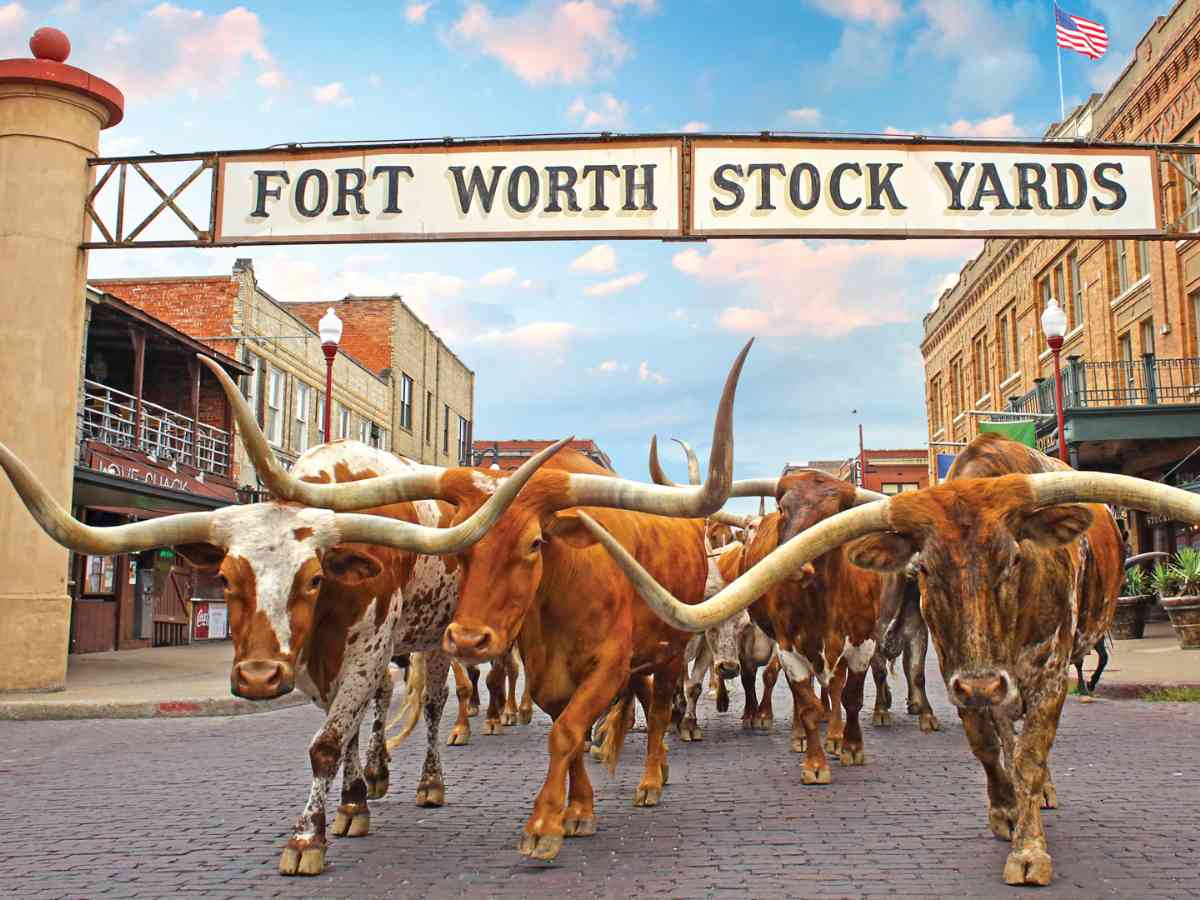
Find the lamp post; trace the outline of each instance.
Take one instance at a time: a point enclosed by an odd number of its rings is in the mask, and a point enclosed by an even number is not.
[[[1053,355],[1054,365],[1056,408],[1059,457],[1065,463],[1069,463],[1065,439],[1065,420],[1063,402],[1062,378],[1060,364],[1060,353],[1067,325],[1066,315],[1054,297],[1047,299],[1046,307],[1041,317],[1042,329]]]
[[[332,441],[331,425],[333,370],[333,365],[343,331],[343,323],[331,306],[325,315],[318,321],[318,331],[326,361],[327,370],[326,375],[326,396],[323,425],[326,442]]]

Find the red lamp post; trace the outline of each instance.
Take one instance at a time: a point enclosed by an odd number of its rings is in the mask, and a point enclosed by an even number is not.
[[[333,365],[343,331],[343,322],[336,314],[331,306],[319,321],[318,330],[327,365],[324,417],[323,425],[326,442],[332,441],[331,426],[331,415],[333,403],[332,393],[333,375]]]
[[[1067,317],[1055,298],[1049,298],[1041,319],[1042,328],[1053,355],[1054,367],[1057,426],[1059,456],[1062,462],[1070,464],[1065,440],[1065,421],[1063,399],[1062,377],[1060,363],[1060,353],[1066,331]]]

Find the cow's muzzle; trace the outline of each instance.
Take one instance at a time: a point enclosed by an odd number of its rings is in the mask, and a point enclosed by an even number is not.
[[[728,659],[718,660],[715,667],[718,675],[721,679],[728,680],[739,676],[741,671],[739,661]]]
[[[1011,699],[1012,689],[1012,681],[1007,672],[997,671],[978,675],[964,676],[957,673],[951,676],[948,686],[952,702],[957,706],[967,708],[985,708],[1002,705]]]
[[[465,626],[452,622],[445,630],[443,641],[443,648],[446,653],[466,663],[478,663],[496,656],[503,649],[494,630],[488,626],[476,627]]]
[[[292,691],[294,687],[294,675],[293,668],[289,663],[275,660],[248,660],[234,665],[231,675],[231,692],[236,696],[251,700],[267,700],[282,696]]]

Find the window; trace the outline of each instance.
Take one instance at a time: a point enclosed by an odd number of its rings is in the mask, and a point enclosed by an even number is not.
[[[450,409],[447,403],[444,406],[443,429],[443,453],[449,453],[449,429]]]
[[[362,443],[370,445],[371,443],[371,431],[373,423],[366,419],[361,419],[359,425],[359,439]]]
[[[85,556],[84,594],[110,594],[114,593],[116,557]]]
[[[1124,374],[1127,388],[1130,392],[1126,399],[1132,399],[1135,386],[1135,374],[1133,362],[1133,350],[1131,332],[1126,332],[1118,337],[1118,352],[1119,358],[1123,364]]]
[[[934,434],[938,433],[942,428],[941,413],[942,413],[941,402],[941,390],[940,375],[931,380],[929,390],[929,411],[931,427]]]
[[[339,404],[338,411],[338,438],[348,439],[350,437],[351,415],[350,410]]]
[[[316,393],[316,424],[318,443],[324,443],[328,440],[325,434],[325,395],[321,393]]]
[[[470,422],[461,416],[458,416],[458,464],[462,466],[466,466],[470,465]]]
[[[886,495],[893,496],[899,493],[919,490],[919,483],[883,483],[881,486],[881,492]]]
[[[402,373],[401,384],[400,411],[400,426],[408,431],[412,431],[413,395],[413,379],[406,374]]]
[[[1071,300],[1069,307],[1070,327],[1073,330],[1082,326],[1084,319],[1082,280],[1078,262],[1078,255],[1073,253],[1068,256],[1068,265],[1070,274]]]
[[[265,428],[268,441],[275,446],[282,446],[283,438],[283,417],[284,395],[286,380],[285,373],[268,365],[268,384],[266,402],[266,419]]]
[[[951,401],[952,413],[956,418],[963,410],[963,391],[961,365],[961,359],[957,358],[951,362]]]
[[[1064,267],[1063,263],[1059,263],[1053,270],[1055,297],[1066,315],[1070,315],[1070,304],[1066,292],[1064,272]],[[1073,327],[1073,323],[1069,323],[1068,327]]]
[[[1200,357],[1200,291],[1196,291],[1191,296],[1192,307],[1197,344],[1195,355]]]
[[[1039,335],[1044,341],[1044,337],[1041,333],[1040,317],[1042,313],[1046,308],[1051,297],[1051,284],[1049,276],[1039,280],[1039,292],[1040,302],[1035,313],[1035,319]]]
[[[1130,286],[1129,270],[1127,252],[1127,242],[1122,240],[1116,242],[1118,293],[1122,293]]]
[[[1155,340],[1154,321],[1152,317],[1144,320],[1140,324],[1141,352],[1144,354],[1148,353],[1152,354],[1155,353]]]
[[[297,381],[296,389],[295,407],[293,422],[292,449],[297,452],[307,450],[309,445],[309,425],[310,399],[313,392],[312,388],[304,382]]]
[[[1004,313],[999,317],[997,346],[999,355],[1001,377],[1007,376],[1012,372],[1009,348],[1009,329],[1010,325],[1008,314]]]
[[[989,393],[990,385],[986,334],[982,332],[975,337],[973,344],[974,384],[977,399],[982,399]]]
[[[386,436],[386,431],[376,424],[372,423],[369,444],[373,447],[380,449],[387,449]]]
[[[1189,153],[1184,155],[1184,168],[1190,179],[1184,179],[1183,189],[1185,198],[1184,224],[1186,231],[1195,231],[1200,230],[1200,189],[1197,185],[1200,180],[1200,169],[1198,169],[1195,155]]]
[[[1012,355],[1010,373],[1016,373],[1020,369],[1018,321],[1015,304],[1010,309],[1009,317],[1011,326],[1011,345]]]
[[[425,431],[425,440],[427,444],[433,444],[433,435],[434,423],[433,421],[434,411],[433,395],[431,391],[427,391],[426,398],[424,423]]]
[[[1138,265],[1138,279],[1146,277],[1149,273],[1149,241],[1142,240],[1137,242],[1136,248]]]
[[[262,405],[265,377],[265,366],[263,358],[246,350],[246,363],[251,367],[252,371],[245,379],[243,385],[243,394],[254,413],[260,428],[264,423]]]

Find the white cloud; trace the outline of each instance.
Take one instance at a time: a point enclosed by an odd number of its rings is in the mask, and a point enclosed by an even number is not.
[[[602,274],[615,271],[617,264],[617,256],[614,249],[610,245],[604,244],[598,244],[578,257],[570,265],[571,270],[576,271]]]
[[[902,12],[900,0],[806,0],[810,6],[833,17],[858,22],[869,22],[878,26],[889,26],[900,18]]]
[[[872,26],[850,25],[844,28],[839,42],[825,67],[825,89],[832,91],[844,89],[846,85],[867,86],[878,84],[895,77],[893,60],[896,44],[894,35],[882,29]]]
[[[805,107],[788,110],[787,115],[788,119],[793,123],[805,125],[814,125],[818,124],[821,118],[821,113],[819,109],[812,107]]]
[[[406,20],[411,24],[422,24],[426,21],[427,13],[434,3],[430,2],[411,2],[406,5],[404,13]]]
[[[610,359],[601,362],[596,366],[587,370],[589,374],[605,376],[609,376],[625,370],[627,368],[616,360]]]
[[[999,139],[1025,136],[1026,131],[1015,123],[1014,114],[1009,113],[980,120],[974,122],[964,119],[942,126],[942,133],[957,137],[996,138]]]
[[[668,381],[663,375],[650,369],[647,361],[642,361],[639,366],[638,373],[640,381],[661,385]]]
[[[470,2],[452,29],[452,35],[477,48],[479,52],[498,60],[520,78],[530,84],[579,83],[590,80],[598,69],[619,66],[631,52],[617,27],[617,11],[594,0],[570,0],[552,5],[542,0],[533,0],[515,15],[496,15],[482,2]]]
[[[646,279],[646,273],[640,272],[616,278],[590,286],[583,291],[587,296],[606,296],[622,292],[640,284]]]
[[[340,82],[332,82],[326,85],[314,87],[311,92],[312,98],[316,103],[323,105],[335,104],[340,106],[353,105],[353,99],[346,94],[344,83]]]
[[[568,109],[568,116],[577,121],[586,130],[604,130],[624,128],[629,105],[608,93],[598,96],[593,105],[581,97],[577,98]]]
[[[114,135],[109,131],[101,131],[100,136],[100,142],[99,151],[101,156],[116,156],[139,155],[145,153],[145,145],[144,140],[141,136],[125,135]]]
[[[525,279],[520,282],[518,286],[522,289],[528,290],[536,287],[538,283],[531,279]]]
[[[274,69],[262,72],[256,79],[256,84],[259,86],[269,90],[275,90],[284,87],[287,83],[286,78],[280,70]]]
[[[680,129],[683,133],[697,133],[709,130],[709,123],[697,120],[687,121]]]
[[[506,267],[486,273],[479,280],[480,284],[484,286],[493,287],[505,286],[513,283],[518,278],[518,271],[512,267]]]
[[[958,283],[960,279],[960,272],[951,272],[945,274],[936,284],[933,290],[933,299],[929,311],[931,313],[937,310],[940,304],[940,299],[945,292],[954,288]]]
[[[554,365],[560,365],[564,362],[570,341],[577,333],[576,326],[568,322],[536,321],[508,329],[496,329],[485,333],[476,338],[477,343],[497,348],[524,358],[532,358]]]
[[[611,0],[613,6],[620,8],[627,6],[634,6],[638,8],[640,12],[645,13],[653,12],[657,10],[657,0]]]
[[[0,35],[8,36],[8,33],[17,31],[24,26],[28,13],[24,6],[16,2],[12,2],[0,7]]]
[[[81,0],[64,0],[51,10],[56,15],[73,15],[81,12]]]

